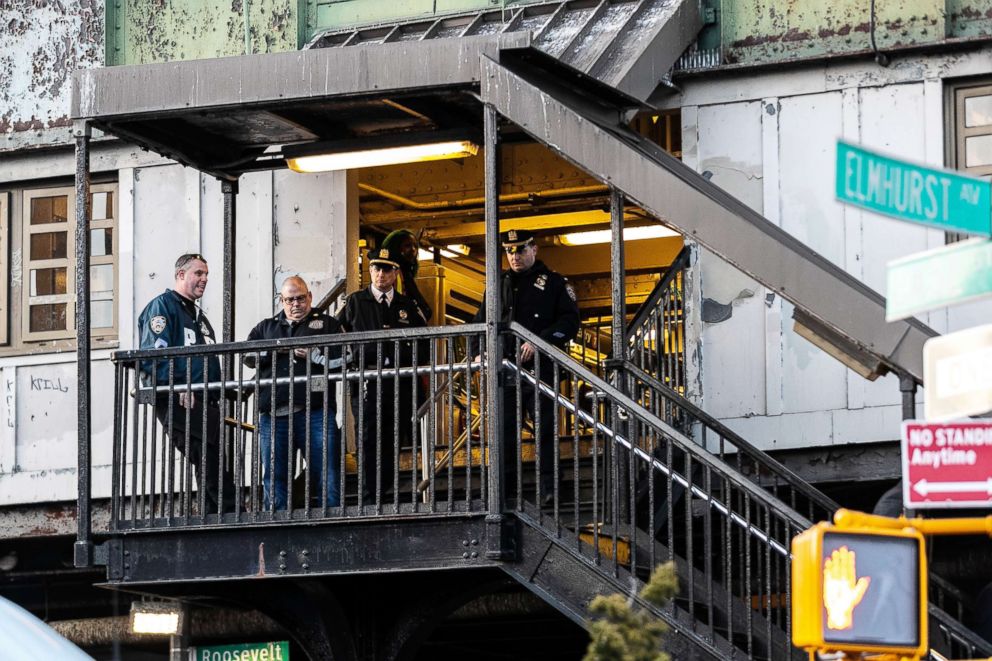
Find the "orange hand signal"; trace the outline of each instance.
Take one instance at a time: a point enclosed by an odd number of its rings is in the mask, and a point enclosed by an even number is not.
[[[823,600],[828,616],[827,626],[831,629],[840,630],[851,628],[853,622],[853,610],[862,600],[870,582],[870,577],[857,578],[855,553],[849,550],[845,545],[833,552],[824,564],[823,581]]]

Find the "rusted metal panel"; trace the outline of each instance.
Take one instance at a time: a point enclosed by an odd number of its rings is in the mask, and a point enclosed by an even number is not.
[[[944,0],[877,0],[874,4],[857,0],[841,0],[829,3],[790,0],[772,3],[723,1],[720,10],[721,36],[725,63],[757,64],[800,57],[813,57],[865,51],[872,49],[872,35],[879,50],[894,49],[942,41],[946,36]],[[874,22],[871,14],[872,4],[875,8]]]
[[[946,16],[948,36],[965,38],[980,37],[988,37],[992,32],[992,0],[946,0]]]
[[[10,0],[0,3],[0,88],[0,152],[42,145],[68,142],[70,138],[69,102],[71,91],[71,74],[75,69],[102,66],[104,58],[104,0],[79,0],[75,2],[64,2],[53,0]]]
[[[529,44],[529,35],[516,33],[511,35],[479,37],[430,43],[403,43],[344,49],[329,49],[127,67],[116,67],[76,72],[71,116],[75,118],[91,118],[229,107],[240,104],[283,103],[320,97],[428,87],[453,86],[478,82],[480,54],[495,55],[501,47],[523,48]]]
[[[219,57],[255,53],[266,53],[296,50],[298,43],[298,0],[200,0],[196,2],[181,2],[166,0],[128,0],[116,3],[107,17],[113,30],[107,44],[111,64],[135,64]]]
[[[325,30],[360,24],[367,25],[402,19],[432,17],[470,10],[492,9],[495,7],[506,8],[539,2],[540,0],[396,0],[389,2],[378,0],[318,0],[314,3],[307,3],[310,8],[307,23],[311,33],[320,30]]]

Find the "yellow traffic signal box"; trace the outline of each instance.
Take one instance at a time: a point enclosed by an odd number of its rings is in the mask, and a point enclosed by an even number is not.
[[[828,523],[818,523],[792,540],[792,585],[793,645],[807,650],[887,653],[920,657],[927,651],[926,587],[926,561],[922,534],[915,530],[853,529],[836,527]]]

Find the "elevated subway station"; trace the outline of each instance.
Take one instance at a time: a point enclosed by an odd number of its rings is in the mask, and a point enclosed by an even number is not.
[[[106,565],[108,587],[205,603],[248,603],[279,623],[310,658],[397,658],[427,654],[429,634],[452,626],[452,614],[486,594],[511,593],[523,613],[545,612],[567,642],[548,643],[548,648],[573,649],[592,595],[631,589],[658,562],[674,559],[684,591],[670,608],[651,611],[674,628],[669,643],[678,658],[725,658],[733,651],[753,659],[795,656],[788,639],[788,540],[811,521],[829,517],[833,502],[688,401],[682,324],[693,323],[678,297],[685,286],[682,236],[624,242],[623,228],[664,225],[714,252],[797,305],[797,320],[828,349],[869,376],[890,370],[919,381],[919,345],[933,332],[918,322],[883,323],[884,300],[668,155],[659,145],[628,127],[656,86],[636,68],[609,76],[611,57],[665,71],[686,43],[657,45],[657,40],[691,32],[691,16],[648,12],[659,21],[643,40],[618,36],[585,62],[577,39],[556,55],[524,33],[345,45],[285,54],[82,72],[76,78],[77,197],[87,200],[89,139],[93,128],[108,132],[219,178],[224,191],[223,346],[117,354],[111,522],[106,534],[90,527],[89,356],[80,349],[80,526],[76,549],[77,566]],[[239,181],[249,173],[285,166],[284,150],[332,140],[359,143],[384,135],[429,134],[457,130],[479,136],[480,156],[460,162],[389,167],[350,173],[341,190],[343,212],[333,218],[347,256],[346,290],[361,286],[361,253],[392,227],[410,226],[435,253],[422,269],[440,327],[413,333],[362,334],[328,343],[385,353],[407,340],[430,346],[411,367],[435,396],[424,413],[417,443],[400,449],[392,486],[365,501],[356,482],[355,433],[344,419],[343,486],[343,506],[328,509],[304,503],[283,513],[258,506],[257,457],[253,452],[252,375],[228,366],[224,388],[234,393],[225,430],[239,494],[233,511],[211,512],[152,423],[133,369],[142,360],[178,361],[211,355],[234,367],[253,350],[290,350],[298,345],[237,343]],[[574,280],[588,331],[566,356],[514,326],[464,324],[482,289],[493,292],[501,259],[495,235],[517,223],[540,230],[540,256]],[[536,502],[533,448],[528,456],[524,425],[516,471],[501,468],[501,376],[538,383],[543,377],[498,359],[474,372],[463,347],[475,340],[497,357],[505,336],[536,343],[562,384],[554,396],[557,491],[549,509]],[[982,644],[952,617],[935,606],[934,648],[975,652]],[[353,388],[394,378],[345,367],[300,376],[318,387]],[[559,238],[586,229],[610,229],[611,243],[580,249]],[[85,316],[89,292],[86,276],[79,277],[78,308]],[[89,251],[84,231],[75,244],[83,275]],[[356,591],[370,597],[361,617],[351,610]],[[469,246],[468,255],[451,256],[449,245]],[[520,585],[541,602],[520,598]],[[330,623],[349,620],[347,631]]]

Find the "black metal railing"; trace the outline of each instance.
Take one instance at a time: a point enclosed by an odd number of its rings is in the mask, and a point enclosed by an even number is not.
[[[691,247],[685,246],[665,272],[648,297],[639,308],[626,330],[627,355],[622,357],[631,362],[646,373],[675,390],[685,393],[686,383],[685,339],[685,300],[683,294],[685,274],[691,260]]]
[[[516,351],[504,359],[505,440],[510,463],[507,467],[509,504],[519,515],[538,521],[551,537],[585,554],[594,565],[617,576],[623,567],[643,579],[656,564],[674,559],[683,588],[676,606],[693,615],[696,634],[729,640],[748,658],[789,658],[796,654],[789,639],[790,539],[811,524],[732,468],[615,388],[517,324],[510,325]],[[539,348],[533,364],[517,364],[524,342]]]
[[[112,490],[112,529],[162,527],[303,518],[480,511],[485,510],[485,425],[481,423],[479,367],[466,356],[467,343],[483,341],[483,324],[456,327],[355,333],[294,339],[117,352]],[[436,462],[455,447],[455,461]],[[426,478],[430,483],[425,489],[416,488]],[[339,433],[339,418],[346,433]]]

